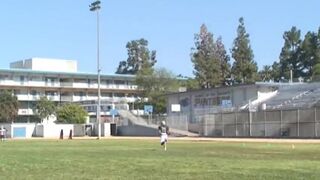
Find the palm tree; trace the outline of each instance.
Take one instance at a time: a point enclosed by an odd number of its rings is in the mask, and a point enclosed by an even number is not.
[[[264,67],[263,65],[263,70],[260,71],[259,74],[262,81],[268,81],[272,79],[272,71],[271,66],[265,65]]]

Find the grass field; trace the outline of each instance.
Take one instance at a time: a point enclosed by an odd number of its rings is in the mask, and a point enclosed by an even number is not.
[[[294,150],[291,143],[251,143],[176,141],[171,141],[166,152],[161,149],[158,140],[67,140],[62,141],[50,140],[23,140],[19,141],[7,141],[0,143],[0,179],[116,179],[218,179],[320,179],[320,144],[295,144]]]

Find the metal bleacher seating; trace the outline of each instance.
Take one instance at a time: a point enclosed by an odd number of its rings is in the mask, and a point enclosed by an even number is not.
[[[276,96],[264,102],[266,104],[266,108],[269,109],[285,109],[296,108],[307,107],[311,107],[317,103],[320,99],[320,84],[318,83],[312,83],[308,84],[299,84],[291,85],[279,86],[278,92]]]

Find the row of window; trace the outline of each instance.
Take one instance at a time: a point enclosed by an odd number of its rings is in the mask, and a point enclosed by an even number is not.
[[[33,96],[38,96],[42,95],[51,96],[55,96],[59,95],[58,91],[41,91],[41,92],[36,90],[32,90],[30,91],[29,92],[29,94]],[[137,94],[129,93],[130,94],[120,93],[104,93],[104,92],[100,94],[102,95],[100,96],[105,97],[137,97]],[[78,91],[80,92],[66,93],[62,92],[61,95],[64,96],[73,96],[71,95],[83,97],[88,96],[94,97],[98,95],[97,93],[87,93],[82,91]],[[16,90],[13,90],[14,95],[28,95],[28,92],[28,91],[24,90],[14,89]]]
[[[47,83],[48,84],[59,83],[57,82],[64,83],[73,83],[71,82],[80,83],[93,84],[97,84],[97,80],[95,79],[74,79],[70,78],[60,79],[52,77],[33,76],[19,76],[7,75],[1,74],[0,76],[0,80],[14,80],[19,81],[22,83],[29,81],[43,81]],[[131,85],[132,83],[131,81],[125,80],[103,80],[102,78],[101,83],[101,84],[106,85]]]

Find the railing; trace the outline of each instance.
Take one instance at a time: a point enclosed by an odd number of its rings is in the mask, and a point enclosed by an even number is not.
[[[0,80],[0,85],[17,86],[26,86],[45,87],[60,87],[71,88],[69,87],[78,88],[91,88],[95,89],[98,88],[98,84],[97,83],[87,84],[89,83],[75,82],[56,82],[36,81],[24,81],[6,80]],[[138,88],[136,85],[126,85],[108,84],[101,84],[100,88],[101,87],[103,89],[119,89],[130,90],[134,90]]]
[[[73,101],[73,97],[71,96],[61,96],[61,101],[66,101],[70,102]]]

